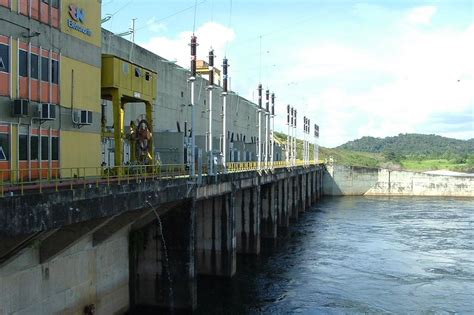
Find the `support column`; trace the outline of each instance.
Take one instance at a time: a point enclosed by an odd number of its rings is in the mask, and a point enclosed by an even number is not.
[[[317,179],[318,175],[318,171],[316,170],[311,174],[313,174],[312,178],[313,190],[313,203],[317,203],[318,199],[318,194],[317,196],[318,190],[318,183]]]
[[[152,132],[156,127],[154,126],[153,119],[153,104],[149,102],[145,102],[146,108],[146,118],[150,126]],[[155,164],[154,153],[154,142],[152,138],[148,143],[148,158],[152,160],[149,161],[150,166]]]
[[[114,124],[114,136],[115,146],[114,161],[115,167],[122,166],[123,164],[123,140],[124,118],[124,110],[119,91],[118,89],[114,89],[112,93],[113,110]]]
[[[290,215],[290,219],[294,221],[298,219],[299,210],[298,212],[298,205],[297,198],[298,194],[297,183],[297,176],[295,176],[289,178],[289,188],[288,186],[289,191],[288,196],[289,196],[288,203]]]
[[[298,185],[297,183],[298,189],[298,199],[297,197],[298,205],[298,211],[301,212],[305,212],[305,187],[303,179],[304,179],[304,174],[300,175],[297,176]]]
[[[288,192],[288,179],[283,179],[285,180],[282,180],[277,183],[278,191],[277,193],[278,197],[278,228],[283,231],[287,229],[289,226],[289,217],[290,219],[288,208],[288,201],[287,201],[289,193]]]
[[[162,217],[162,234],[157,219],[143,227],[130,233],[129,245],[130,253],[130,288],[131,310],[138,312],[149,307],[158,307],[168,309],[194,310],[197,306],[197,282],[195,254],[195,201],[188,200],[170,211]]]
[[[236,256],[237,250],[236,239],[235,198],[233,193],[208,199],[198,202],[197,211],[197,240],[198,274],[207,275],[231,277],[236,273]]]
[[[311,193],[311,172],[309,172],[304,175],[305,181],[306,202],[306,207],[307,209],[311,207],[312,206]]]
[[[323,170],[321,169],[318,170],[317,183],[317,191],[318,201],[321,198],[323,190]]]
[[[276,240],[277,236],[277,220],[276,216],[274,195],[275,193],[275,184],[267,184],[262,187],[261,200],[261,235],[263,239]]]
[[[260,187],[246,189],[236,192],[236,225],[237,247],[237,252],[240,254],[260,254],[260,227],[259,200]]]

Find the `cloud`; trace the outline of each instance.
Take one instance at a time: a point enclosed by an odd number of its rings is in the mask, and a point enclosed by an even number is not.
[[[188,68],[189,66],[190,55],[189,44],[192,32],[180,32],[177,37],[171,38],[160,36],[150,38],[148,41],[139,43],[141,46],[151,51],[164,58],[172,60],[177,60],[178,65]],[[197,37],[199,46],[197,51],[198,59],[207,59],[208,52],[211,47],[214,49],[218,60],[223,58],[226,44],[233,41],[235,37],[235,34],[233,30],[221,24],[213,22],[207,22],[197,28],[195,34]]]
[[[433,6],[422,6],[412,9],[407,15],[407,21],[413,24],[429,25],[430,24],[433,17],[436,13],[437,11],[437,7]]]
[[[384,39],[385,47],[380,48],[356,46],[338,42],[315,44],[303,48],[294,53],[292,60],[297,60],[296,64],[283,70],[283,77],[297,78],[302,87],[294,86],[302,94],[310,92],[314,96],[306,101],[316,108],[305,110],[311,117],[316,117],[321,127],[322,145],[335,146],[349,140],[367,135],[383,137],[408,132],[420,132],[440,134],[467,139],[473,136],[473,124],[465,124],[460,128],[433,121],[432,117],[439,117],[448,113],[455,117],[470,115],[467,119],[473,121],[474,99],[474,40],[474,24],[462,30],[442,29],[434,31],[424,31],[417,29],[405,29],[399,34]],[[354,89],[359,84],[364,88]],[[296,90],[291,98],[299,94]]]
[[[167,29],[167,27],[165,23],[158,22],[156,18],[157,17],[153,17],[147,21],[146,24],[149,31],[156,33],[158,33]]]

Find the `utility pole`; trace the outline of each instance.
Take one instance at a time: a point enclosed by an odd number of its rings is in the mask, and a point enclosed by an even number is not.
[[[228,61],[226,57],[224,57],[223,62],[223,90],[222,94],[223,100],[222,117],[223,119],[223,135],[222,139],[223,139],[222,152],[223,166],[225,170],[226,168],[227,145],[227,141],[226,112],[226,106],[228,91],[228,86],[227,88],[228,80]]]
[[[258,110],[257,108],[258,114],[258,119],[257,124],[258,130],[257,141],[257,169],[261,171],[261,123],[262,103],[262,84],[259,84],[258,87]]]
[[[270,136],[271,141],[270,145],[271,145],[270,155],[271,161],[271,167],[273,170],[274,164],[274,127],[275,107],[275,95],[273,92],[271,95],[271,104],[272,102],[271,111],[271,138]]]
[[[315,163],[317,164],[319,160],[319,149],[318,145],[319,133],[319,127],[316,123],[314,126],[314,135],[315,139],[314,146],[314,155]]]
[[[195,117],[195,99],[194,94],[196,75],[196,59],[197,41],[197,37],[193,34],[191,38],[191,75],[189,79],[188,79],[191,83],[191,107],[192,107],[191,126],[191,169],[190,167],[191,172],[190,176],[194,179],[196,174],[195,171],[195,136],[196,132]]]
[[[294,117],[293,136],[293,166],[296,166],[297,152],[297,143],[296,139],[297,133],[297,111],[295,108],[294,113]]]
[[[209,83],[208,87],[209,93],[209,107],[208,112],[209,116],[208,135],[208,148],[209,170],[209,174],[212,175],[214,174],[214,170],[213,147],[212,124],[213,117],[212,113],[213,103],[214,76],[214,51],[212,48],[209,52]]]
[[[290,158],[290,106],[291,105],[287,104],[287,132],[286,151],[286,165],[288,166]]]
[[[264,149],[265,159],[265,163],[264,167],[267,169],[269,165],[269,122],[270,118],[269,111],[269,97],[270,93],[268,89],[266,91],[266,102],[265,121],[265,145]]]
[[[306,143],[307,125],[307,118],[308,117],[304,116],[303,123],[304,130],[303,135],[303,157],[302,155],[303,160],[303,164],[306,165]]]
[[[306,142],[307,150],[307,163],[309,166],[310,154],[310,129],[311,123],[309,118],[308,117],[307,130],[307,144]]]

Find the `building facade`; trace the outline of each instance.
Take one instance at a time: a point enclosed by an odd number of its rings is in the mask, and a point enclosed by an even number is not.
[[[204,165],[211,159],[206,152],[209,139],[209,103],[208,82],[204,73],[196,79],[196,125],[192,131],[191,118],[189,71],[101,28],[101,0],[0,0],[0,171],[2,180],[29,180],[86,175],[97,175],[97,168],[116,166],[118,160],[125,164],[131,161],[133,144],[127,141],[131,121],[138,122],[147,115],[146,105],[138,102],[141,98],[134,98],[133,106],[126,105],[128,100],[123,98],[123,121],[120,125],[120,140],[124,148],[119,151],[123,158],[115,158],[117,140],[112,135],[116,124],[110,95],[103,93],[103,55],[115,56],[120,62],[143,70],[150,69],[153,74],[153,80],[149,81],[144,77],[138,81],[154,85],[152,109],[148,111],[149,120],[153,120],[153,151],[150,155],[159,164],[190,164],[190,135],[195,132],[197,146]],[[227,130],[223,131],[222,102],[219,70],[215,69],[217,83],[213,93],[212,126],[213,158],[221,156],[223,136],[227,136],[227,162],[255,161],[257,157],[257,105],[233,92],[228,94],[226,124]],[[281,147],[275,146],[275,160],[281,159]],[[262,141],[265,141],[266,127],[262,117]],[[124,78],[128,74],[116,72]],[[206,63],[202,62],[201,68],[206,67]]]
[[[100,165],[100,110],[101,32],[100,20],[101,0],[1,0],[0,6],[0,167],[3,171],[3,178],[14,177],[24,180],[60,176],[58,168],[88,167]]]

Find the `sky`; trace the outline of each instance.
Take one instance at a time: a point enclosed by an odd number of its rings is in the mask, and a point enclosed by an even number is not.
[[[219,64],[225,55],[230,61],[229,75],[232,91],[255,102],[258,82],[276,94],[276,131],[286,132],[286,104],[298,109],[298,134],[302,137],[302,117],[306,116],[320,126],[320,145],[333,147],[364,136],[384,137],[407,133],[435,134],[460,139],[474,138],[474,0],[422,1],[395,0],[387,1],[298,0],[292,1],[276,0],[102,0],[102,16],[113,15],[103,26],[116,34],[130,29],[132,19],[136,18],[135,43],[167,59],[176,60],[179,65],[189,69],[189,41],[193,31],[198,39],[198,59],[207,59],[209,48],[215,49]]]

